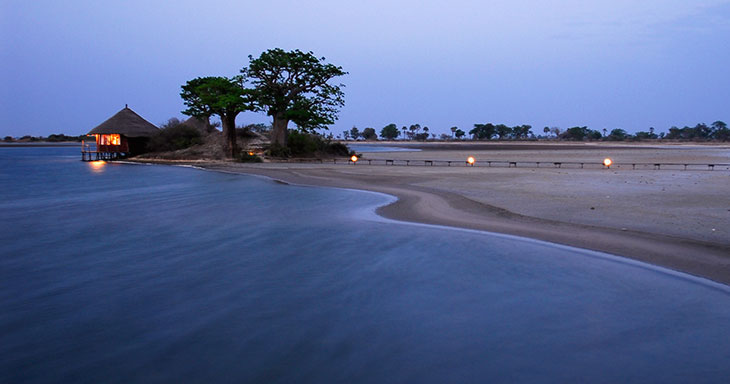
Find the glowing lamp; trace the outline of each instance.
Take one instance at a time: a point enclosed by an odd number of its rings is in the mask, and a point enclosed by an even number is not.
[[[610,168],[611,164],[612,164],[612,160],[609,158],[605,158],[603,162],[604,165],[608,168]]]
[[[356,163],[358,161],[358,157],[354,155],[349,159],[354,163]]]
[[[469,156],[466,160],[469,165],[473,166],[475,162],[475,158],[473,156]]]
[[[254,152],[251,151],[249,152],[248,153],[249,156],[254,156]]]

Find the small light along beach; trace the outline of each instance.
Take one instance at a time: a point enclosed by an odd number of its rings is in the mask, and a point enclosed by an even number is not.
[[[535,143],[468,144],[392,143],[387,145],[418,149],[419,151],[365,152],[357,164],[347,163],[272,162],[260,164],[247,164],[227,162],[195,162],[197,166],[214,170],[267,176],[287,183],[357,189],[386,193],[398,197],[397,202],[377,209],[379,214],[390,219],[488,231],[531,238],[618,255],[730,285],[730,193],[730,171],[727,166],[718,166],[710,171],[706,165],[685,171],[682,165],[657,169],[652,166],[633,169],[631,164],[725,164],[730,162],[730,145],[664,145]],[[453,166],[425,166],[423,160],[454,161]],[[486,160],[518,162],[516,167],[501,165],[486,166]],[[582,168],[568,164],[557,166],[555,162],[584,162],[593,166]],[[614,164],[609,170],[599,166],[604,158],[612,158]],[[478,161],[474,167],[465,166],[463,160],[472,155]],[[394,160],[396,165],[383,165],[382,160]],[[376,165],[368,165],[366,160],[374,160]]]

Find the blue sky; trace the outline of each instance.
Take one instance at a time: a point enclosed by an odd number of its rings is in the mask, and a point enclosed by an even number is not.
[[[310,50],[351,73],[343,78],[347,102],[332,130],[336,135],[353,126],[380,128],[392,122],[400,126],[419,123],[440,134],[455,125],[468,131],[474,123],[532,124],[536,133],[545,125],[563,127],[586,125],[593,129],[622,128],[632,132],[653,127],[662,132],[672,125],[693,125],[699,122],[730,121],[730,0],[630,0],[390,1],[349,2],[341,1],[93,1],[0,1],[0,135],[47,135],[51,133],[84,134],[127,104],[156,125],[172,117],[181,117],[180,85],[197,76],[234,75],[254,56],[269,48]],[[248,113],[240,115],[238,124],[269,121],[264,114]]]

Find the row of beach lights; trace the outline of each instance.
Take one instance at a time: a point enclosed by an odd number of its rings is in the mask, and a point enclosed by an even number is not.
[[[466,160],[466,164],[473,167],[476,161],[474,157],[473,156],[469,156]],[[610,169],[611,164],[613,163],[611,159],[610,158],[606,158],[603,160],[603,164],[605,167]],[[358,156],[354,155],[350,158],[350,161],[354,164],[352,165],[356,164],[359,159]]]

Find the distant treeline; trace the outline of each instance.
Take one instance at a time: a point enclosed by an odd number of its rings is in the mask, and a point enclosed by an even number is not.
[[[10,136],[6,136],[3,138],[3,142],[80,142],[83,140],[87,139],[87,135],[75,136],[68,136],[64,134],[52,134],[47,137],[39,136],[38,137],[29,135],[23,136],[19,138],[15,138]]]
[[[730,129],[728,129],[727,124],[721,121],[717,121],[708,126],[702,122],[693,127],[686,126],[681,128],[674,126],[670,128],[668,132],[661,132],[657,134],[652,126],[648,131],[640,131],[632,135],[621,129],[613,129],[609,132],[607,129],[597,130],[592,130],[585,126],[569,128],[562,132],[559,128],[555,127],[552,128],[548,127],[543,128],[544,137],[549,137],[573,141],[596,140],[619,141],[633,141],[659,139],[693,141],[726,141],[730,140]]]
[[[529,125],[510,126],[503,124],[475,124],[468,133],[457,127],[450,127],[451,134],[442,134],[438,135],[431,133],[428,127],[422,127],[418,123],[400,129],[394,124],[390,124],[382,128],[379,133],[380,138],[387,140],[393,140],[397,139],[422,141],[431,140],[477,140],[481,141],[494,140],[537,140],[541,139],[575,141],[629,141],[652,140],[707,141],[730,141],[730,130],[725,122],[717,121],[708,126],[702,122],[693,127],[686,126],[682,128],[673,126],[666,132],[656,133],[653,127],[646,131],[641,131],[631,134],[620,128],[610,130],[606,129],[598,130],[590,129],[586,126],[579,126],[568,128],[564,130],[558,127],[545,127],[537,135],[532,131],[533,127]],[[344,131],[337,138],[350,139],[379,140],[374,128],[366,128],[361,131],[356,127]]]
[[[450,127],[451,134],[433,134],[428,127],[415,124],[398,128],[396,124],[389,124],[378,131],[370,126],[361,130],[354,126],[335,138],[347,140],[356,140],[361,139],[374,141],[380,138],[386,140],[444,141],[453,140],[547,140],[584,141],[630,141],[653,140],[702,141],[730,141],[730,129],[724,121],[716,121],[709,125],[700,123],[692,127],[686,126],[681,128],[673,126],[666,132],[657,133],[653,127],[645,131],[641,131],[631,134],[620,128],[596,130],[590,129],[586,126],[571,127],[564,130],[558,127],[544,127],[538,134],[534,134],[532,125],[509,126],[504,124],[474,124],[473,128],[467,132],[457,127]],[[46,137],[25,136],[18,138],[7,136],[2,140],[5,142],[79,142],[88,136],[69,136],[62,134],[53,134]],[[236,129],[245,132],[255,132],[268,135],[272,126],[265,124],[250,124]],[[330,133],[327,137],[333,139],[334,135]],[[162,124],[163,130],[168,125]]]

